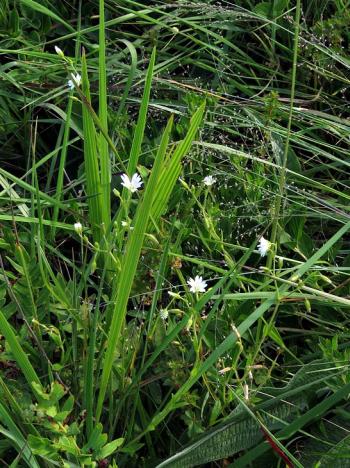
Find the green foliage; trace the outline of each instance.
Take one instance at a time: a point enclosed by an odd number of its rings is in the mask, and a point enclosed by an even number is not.
[[[228,464],[232,466],[348,466],[349,331],[348,312],[350,303],[349,196],[349,6],[344,1],[274,2],[160,2],[100,0],[64,2],[0,0],[0,376],[0,460],[10,466],[51,467],[184,466]],[[142,186],[132,192],[120,183],[122,174],[141,176]],[[192,292],[188,280],[200,275],[207,284],[203,292]],[[271,242],[266,256],[259,255],[260,236]]]
[[[200,437],[192,444],[159,465],[159,467],[167,466],[176,467],[191,467],[211,461],[226,458],[256,445],[265,438],[261,428],[266,427],[270,430],[276,430],[287,426],[298,415],[306,412],[309,408],[311,402],[315,399],[316,393],[329,386],[329,381],[341,381],[342,373],[338,373],[335,378],[333,369],[329,369],[326,362],[316,361],[302,367],[284,388],[261,388],[254,399],[255,403],[252,414],[246,410],[245,405],[242,401],[232,415],[219,425]]]

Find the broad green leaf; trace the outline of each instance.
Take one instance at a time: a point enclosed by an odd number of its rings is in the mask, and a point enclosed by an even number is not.
[[[18,365],[22,371],[29,385],[32,389],[38,400],[41,400],[41,395],[35,389],[41,387],[41,383],[39,378],[37,374],[24,351],[20,343],[18,338],[2,312],[0,310],[0,331],[4,336],[10,346],[13,355]],[[34,388],[33,383],[39,387]]]

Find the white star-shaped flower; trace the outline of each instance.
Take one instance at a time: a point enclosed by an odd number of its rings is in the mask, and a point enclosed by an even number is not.
[[[211,186],[216,183],[216,179],[213,176],[209,175],[210,176],[206,176],[203,180],[203,183],[207,186]]]
[[[196,293],[201,292],[201,293],[205,292],[206,288],[207,288],[207,284],[203,279],[202,277],[197,275],[194,279],[192,278],[190,278],[187,282],[187,283],[190,287],[190,291],[193,293]]]
[[[267,252],[270,250],[271,246],[271,242],[266,239],[262,236],[259,241],[258,248],[258,250],[261,256],[262,257],[266,256]]]
[[[70,80],[68,80],[68,87],[72,90],[73,90],[75,86],[75,82],[78,86],[80,86],[82,79],[80,74],[78,73],[74,74],[71,74],[72,79]]]
[[[121,177],[122,181],[122,185],[132,193],[136,192],[141,186],[143,183],[139,174],[135,173],[130,180],[127,174],[123,174]]]

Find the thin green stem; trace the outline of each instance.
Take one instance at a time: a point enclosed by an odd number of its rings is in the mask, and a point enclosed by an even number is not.
[[[293,123],[293,110],[295,95],[298,52],[299,35],[300,27],[301,4],[301,0],[297,0],[296,9],[293,48],[293,58],[291,78],[290,106],[286,138],[278,187],[278,191],[275,202],[272,223],[272,230],[270,240],[274,245],[278,239],[277,235],[279,226],[279,220],[283,197],[285,192],[286,172],[288,157],[292,123]],[[268,255],[266,267],[270,270],[274,256],[273,251],[271,250]]]

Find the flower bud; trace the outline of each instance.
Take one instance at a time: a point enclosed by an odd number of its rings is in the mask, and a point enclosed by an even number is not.
[[[310,313],[311,311],[311,306],[310,302],[306,297],[304,300],[305,306],[307,313]]]
[[[117,198],[121,198],[120,192],[116,189],[113,189],[113,193]]]
[[[244,399],[247,401],[249,401],[249,388],[247,384],[245,383],[243,386]]]
[[[175,298],[180,299],[182,299],[182,296],[181,298],[180,294],[170,291],[168,291],[168,295]]]
[[[56,54],[62,58],[64,58],[64,52],[57,46],[54,47],[55,49]]]
[[[76,222],[74,225],[74,229],[79,236],[81,236],[83,229],[82,224],[80,222]]]

